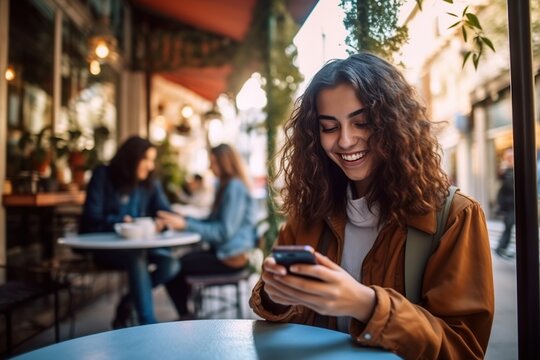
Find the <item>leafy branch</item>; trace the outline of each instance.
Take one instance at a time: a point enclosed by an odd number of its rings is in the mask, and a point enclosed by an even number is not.
[[[345,14],[344,23],[349,32],[345,43],[355,51],[368,51],[390,59],[394,53],[398,52],[403,44],[408,41],[408,29],[406,25],[398,26],[398,16],[403,0],[390,0],[386,1],[374,0],[341,0],[340,5],[344,10]],[[464,53],[462,67],[471,59],[476,70],[486,47],[496,51],[493,43],[485,34],[478,18],[467,6],[460,16],[453,13],[446,14],[459,19],[449,28],[459,28],[465,44],[471,42],[471,49]],[[419,9],[422,10],[423,0],[416,0]],[[454,0],[441,0],[452,5]]]
[[[485,45],[495,52],[494,46],[491,40],[485,36],[479,21],[478,17],[474,14],[468,11],[469,7],[467,6],[463,11],[460,19],[449,27],[449,28],[461,27],[461,32],[464,42],[467,43],[469,38],[468,29],[474,33],[472,40],[472,50],[469,50],[464,53],[462,68],[463,68],[470,57],[476,70],[478,68],[478,64],[484,50]],[[447,14],[453,17],[459,18],[459,16],[453,13],[447,12]],[[452,0],[443,0],[447,2],[452,3]]]

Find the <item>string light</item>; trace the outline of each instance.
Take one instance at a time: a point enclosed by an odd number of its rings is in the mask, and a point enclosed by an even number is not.
[[[92,75],[96,75],[100,74],[101,70],[101,66],[99,62],[100,61],[92,60],[90,63],[89,70]]]
[[[13,67],[11,67],[11,66],[7,68],[5,72],[5,78],[7,81],[11,81],[15,79],[16,75],[16,73]]]

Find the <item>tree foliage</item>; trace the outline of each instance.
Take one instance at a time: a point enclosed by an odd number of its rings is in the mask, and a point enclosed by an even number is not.
[[[398,14],[403,1],[397,0],[390,0],[386,1],[376,0],[341,0],[340,5],[345,11],[344,25],[350,31],[345,41],[355,52],[368,51],[388,59],[401,48],[408,38],[408,30],[406,26],[398,26]]]
[[[368,51],[389,59],[400,50],[401,46],[408,40],[408,33],[407,26],[398,24],[398,17],[400,9],[403,4],[403,0],[341,0],[340,5],[345,11],[344,23],[349,32],[346,42],[355,52],[362,51]],[[486,48],[496,51],[492,41],[486,36],[478,18],[467,5],[460,14],[447,12],[448,16],[457,18],[451,28],[456,28],[461,32],[464,42],[469,44],[470,48],[464,53],[463,66],[470,60],[476,69]],[[424,0],[416,0],[419,9],[422,10]],[[438,0],[452,4],[454,0]]]

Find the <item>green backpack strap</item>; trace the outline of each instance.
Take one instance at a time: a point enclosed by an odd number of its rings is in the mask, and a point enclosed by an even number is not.
[[[450,207],[455,193],[459,189],[455,186],[450,186],[448,195],[444,206],[437,214],[437,228],[436,232],[433,236],[408,225],[407,232],[405,255],[405,293],[407,298],[414,303],[419,303],[421,299],[421,289],[423,281],[423,276],[426,264],[430,256],[434,252],[438,245],[446,224]]]

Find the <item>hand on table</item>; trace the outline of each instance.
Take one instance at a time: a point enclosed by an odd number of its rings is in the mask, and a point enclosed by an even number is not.
[[[185,218],[181,215],[175,213],[164,211],[158,211],[156,221],[156,226],[162,227],[162,229],[166,226],[172,229],[179,230],[183,230],[186,226],[186,222]]]
[[[273,302],[285,305],[303,305],[323,315],[336,316],[350,316],[364,322],[370,318],[375,306],[375,294],[374,290],[360,283],[338,265],[325,256],[317,252],[316,255],[317,265],[299,264],[291,265],[290,270],[291,274],[287,274],[286,267],[277,264],[272,256],[266,258],[263,264],[264,271],[262,277],[264,283],[264,290]],[[313,277],[320,280],[313,280],[293,275],[292,273]]]

